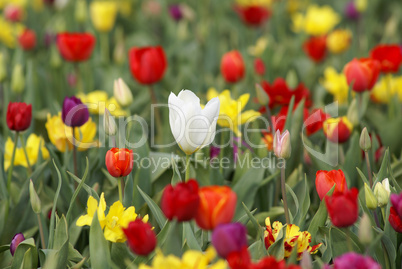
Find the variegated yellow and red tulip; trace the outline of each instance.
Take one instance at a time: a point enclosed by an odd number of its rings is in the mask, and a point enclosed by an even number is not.
[[[346,142],[349,138],[351,134],[353,129],[353,125],[348,119],[346,116],[342,116],[344,117],[334,118],[330,118],[326,120],[323,124],[323,130],[325,135],[331,142],[338,143],[342,143]]]

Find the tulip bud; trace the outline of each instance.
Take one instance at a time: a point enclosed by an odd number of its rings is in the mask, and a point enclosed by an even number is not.
[[[287,84],[289,88],[293,89],[297,87],[298,85],[298,80],[296,72],[293,69],[289,71],[288,72],[286,76],[286,86]]]
[[[351,122],[353,126],[357,126],[359,123],[359,119],[357,103],[356,99],[353,99],[352,102],[351,102],[347,112],[347,119]]]
[[[60,55],[55,46],[53,46],[51,47],[50,56],[50,63],[51,67],[55,68],[59,68],[60,67],[62,63]]]
[[[89,111],[86,105],[82,103],[82,101],[78,98],[74,96],[70,97],[65,97],[64,102],[63,100],[62,115],[62,119],[65,125],[72,127],[80,127],[83,125],[88,121],[89,117]]]
[[[11,87],[12,91],[18,94],[22,93],[25,87],[25,78],[23,74],[23,70],[21,65],[20,64],[16,64],[18,65],[15,65],[12,73],[11,83]]]
[[[247,229],[243,224],[239,223],[230,223],[224,224],[219,225],[213,230],[212,237],[212,243],[217,252],[222,258],[226,258],[232,253],[241,251],[245,247],[247,247]]]
[[[112,136],[116,134],[116,124],[114,119],[107,108],[105,108],[104,118],[103,120],[105,133],[110,136]]]
[[[123,228],[123,231],[127,239],[128,244],[133,252],[138,255],[146,256],[150,253],[155,249],[157,240],[154,232],[151,227],[148,223],[144,223],[141,219],[137,219],[129,223],[127,228]]]
[[[306,251],[304,251],[301,258],[300,265],[302,269],[313,269],[312,259],[311,256],[310,252]]]
[[[288,130],[285,131],[281,136],[280,131],[279,129],[275,134],[273,145],[275,155],[279,158],[288,159],[291,155],[291,151],[290,134]]]
[[[270,100],[268,95],[263,88],[262,88],[260,84],[256,83],[255,86],[257,98],[260,105],[264,106],[268,105]]]
[[[391,191],[390,190],[388,177],[381,182],[382,183],[378,182],[375,186],[374,190],[374,194],[377,200],[378,204],[379,207],[383,207],[387,205],[389,201]]]
[[[132,93],[131,92],[129,88],[124,81],[120,78],[114,81],[114,96],[120,106],[124,107],[128,106],[132,103],[133,99]]]
[[[131,173],[131,172],[133,168],[133,154],[132,150],[129,150],[125,148],[113,148],[109,150],[108,150],[105,157],[105,161],[107,169],[111,176],[118,178],[119,177],[124,177]]]
[[[10,244],[10,251],[12,256],[14,256],[14,254],[19,244],[25,240],[24,235],[21,233],[17,233],[19,234],[15,234]]]
[[[3,53],[0,53],[0,82],[2,82],[7,76],[7,71],[6,67],[5,58]]]
[[[366,245],[370,244],[373,238],[373,236],[371,224],[369,217],[366,213],[364,213],[361,219],[358,232],[358,236],[361,243]]]
[[[30,200],[33,211],[37,214],[41,213],[41,203],[40,199],[37,194],[34,187],[32,180],[31,178],[29,186]]]
[[[370,148],[371,150],[371,139],[369,135],[366,127],[365,126],[361,133],[360,140],[360,148],[363,150],[367,152]]]
[[[366,205],[368,208],[373,210],[377,208],[377,200],[374,194],[369,186],[365,183],[364,189],[365,191],[365,195]]]
[[[87,19],[87,15],[88,11],[87,10],[87,5],[85,0],[78,0],[77,2],[76,0],[75,13],[75,20],[79,23],[85,23]]]

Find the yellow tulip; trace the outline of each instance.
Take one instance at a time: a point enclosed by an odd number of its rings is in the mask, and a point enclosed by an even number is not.
[[[0,43],[4,43],[7,47],[11,48],[15,48],[17,44],[17,37],[21,35],[25,27],[23,24],[19,23],[12,23],[6,20],[2,17],[0,15]]]
[[[326,43],[329,51],[335,54],[338,54],[343,52],[347,50],[349,47],[351,43],[352,34],[349,30],[343,29],[339,29],[330,33],[327,37]]]
[[[402,76],[394,77],[392,75],[388,74],[388,75],[382,77],[376,84],[373,88],[371,92],[371,98],[374,102],[386,104],[389,103],[392,98],[397,97],[400,103],[402,103]]]
[[[258,39],[255,46],[249,46],[247,51],[248,51],[249,54],[255,57],[260,57],[264,52],[267,47],[268,43],[268,39],[264,37],[262,37]]]
[[[111,1],[93,1],[90,5],[90,13],[92,22],[96,30],[100,32],[109,32],[113,27],[115,23],[116,16],[117,10],[117,6],[115,2]]]
[[[47,116],[47,121],[45,127],[47,130],[49,138],[52,144],[55,145],[58,150],[62,152],[73,149],[72,138],[72,128],[65,125],[61,118],[61,112],[59,114],[51,117],[49,113]],[[96,133],[96,125],[91,118],[82,126],[78,128],[75,128],[75,132],[74,136],[77,141],[77,146],[79,151],[84,151],[89,148],[98,146],[98,142],[94,140]]]
[[[273,0],[236,0],[236,3],[241,6],[260,6],[271,7]]]
[[[334,96],[334,100],[340,102],[338,103],[343,104],[347,102],[349,86],[348,86],[345,75],[344,76],[343,72],[337,74],[336,70],[332,67],[327,67],[324,71],[324,78],[321,79],[320,82],[326,90]]]
[[[123,110],[114,97],[108,98],[108,94],[104,91],[97,90],[87,94],[79,93],[76,97],[80,98],[83,103],[87,105],[90,113],[94,114],[103,115],[106,107],[108,109],[112,116],[126,116],[128,115],[127,111]]]
[[[44,138],[38,136],[35,134],[30,134],[27,139],[25,148],[28,156],[29,162],[31,166],[37,163],[38,157],[39,151],[40,151],[44,160],[49,159],[49,153],[45,146]],[[14,143],[10,137],[8,137],[5,145],[4,164],[4,169],[7,171],[11,164],[12,153],[14,148]],[[28,169],[28,164],[23,148],[20,147],[16,149],[14,164],[14,166],[22,166]]]
[[[239,129],[239,126],[247,122],[254,120],[261,115],[260,112],[253,110],[249,110],[242,112],[248,102],[250,95],[246,94],[241,95],[238,100],[231,99],[231,95],[229,90],[224,90],[220,95],[214,88],[208,90],[207,97],[208,101],[215,97],[218,97],[220,101],[220,110],[219,117],[217,123],[222,127],[228,127],[234,132],[236,136],[240,137],[241,133]]]
[[[317,36],[325,35],[335,27],[339,23],[341,19],[339,15],[329,6],[324,6],[310,5],[307,9],[306,14],[297,13],[292,16],[293,26],[293,30],[297,32],[302,31],[310,35]]]

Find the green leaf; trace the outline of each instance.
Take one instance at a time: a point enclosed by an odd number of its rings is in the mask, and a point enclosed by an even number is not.
[[[99,196],[95,190],[94,190],[86,184],[84,183],[83,182],[82,186],[86,191],[89,194],[87,195],[93,196],[98,202],[99,200]],[[78,178],[78,177],[71,173],[72,172],[67,171],[68,174],[80,185],[82,181],[82,180]]]
[[[310,242],[314,245],[318,243],[316,240],[316,237],[313,235],[316,235],[319,228],[320,227],[325,226],[325,225],[328,215],[325,203],[324,201],[321,201],[318,209],[311,222],[309,226],[308,231],[312,236],[312,241]]]
[[[110,254],[107,242],[105,238],[101,227],[98,219],[97,212],[95,212],[90,229],[89,240],[89,248],[91,267],[93,268],[106,269],[111,268],[112,263]]]
[[[284,252],[285,254],[284,245],[284,240],[286,236],[286,226],[285,224],[279,232],[276,238],[274,243],[268,248],[268,254],[273,256],[276,257],[277,260],[281,260],[284,259]]]
[[[289,192],[292,197],[295,204],[295,207],[296,211],[294,215],[296,217],[298,215],[300,215],[299,210],[299,202],[297,197],[290,186],[286,184],[285,183],[287,192]],[[295,218],[292,218],[293,213],[290,217],[290,222],[293,223],[298,223],[298,220],[295,220]],[[291,213],[290,211],[289,213]]]
[[[248,249],[252,259],[255,260],[259,260],[266,256],[267,254],[267,250],[265,249],[265,245],[263,241],[261,240],[257,240],[257,241],[250,245]]]
[[[356,172],[356,168],[360,166],[361,162],[361,150],[359,144],[359,134],[356,132],[354,132],[353,135],[350,140],[349,148],[345,156],[345,160],[343,164],[343,171],[347,174],[350,181],[348,185],[353,186],[357,185],[356,184],[356,179],[357,175]]]
[[[178,183],[182,181],[182,180],[177,164],[173,158],[172,160],[173,172],[173,176],[171,182],[172,185],[176,185]]]
[[[329,232],[330,236],[331,247],[332,251],[333,257],[336,257],[341,255],[351,250],[350,250],[347,242],[350,238],[350,244],[354,252],[362,253],[364,250],[364,248],[360,243],[357,236],[352,232],[350,232],[346,234],[338,228],[332,227]],[[345,228],[348,229],[350,228]]]
[[[199,251],[202,251],[201,247],[199,245],[195,236],[190,222],[183,222],[183,246],[186,242],[191,249]]]
[[[243,209],[246,213],[254,227],[258,232],[256,237],[257,239],[262,237],[262,229],[255,217],[253,215],[249,210],[247,206],[243,203],[242,202]]]
[[[151,177],[151,181],[153,182],[157,180],[169,167],[175,164],[174,160],[177,156],[170,153],[158,152],[151,152],[150,151],[149,156],[151,160],[151,172],[152,170]],[[170,164],[166,165],[165,161],[169,159],[169,163]]]
[[[137,186],[137,188],[139,192],[147,204],[154,216],[160,228],[162,229],[166,222],[166,218],[163,213],[159,207],[146,193],[141,190],[140,186]]]
[[[54,199],[53,204],[50,222],[49,232],[49,236],[48,249],[52,249],[53,247],[53,242],[54,232],[55,213],[57,205],[57,201],[60,194],[60,191],[62,183],[61,175],[59,170],[54,160],[53,159],[53,163],[57,173],[58,177],[58,185]]]
[[[356,169],[361,178],[364,182],[365,183],[369,186],[370,186],[370,184],[363,172],[357,167],[356,168]]]
[[[31,263],[30,268],[37,268],[38,260],[38,254],[34,239],[33,238],[29,238],[20,243],[15,251],[11,266],[11,269],[19,269],[23,267],[21,266],[29,266],[28,263],[29,258],[25,256],[27,252],[31,254],[31,260],[30,258]],[[26,263],[27,264],[23,265],[24,261],[24,259]]]
[[[22,263],[20,267],[20,269],[32,269],[32,257],[31,248],[29,249],[25,252],[24,257]]]

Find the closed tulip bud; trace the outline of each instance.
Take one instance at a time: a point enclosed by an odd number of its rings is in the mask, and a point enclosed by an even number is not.
[[[326,36],[313,36],[306,40],[303,44],[303,49],[307,56],[313,61],[317,63],[321,62],[325,58],[327,50],[326,40]]]
[[[85,23],[87,20],[87,13],[88,13],[86,0],[78,0],[76,1],[75,12],[75,20],[79,23]]]
[[[358,203],[358,191],[355,187],[343,193],[335,193],[331,196],[326,196],[325,200],[329,215],[330,219],[334,226],[341,228],[346,227],[353,225],[356,221],[358,217],[359,210]]]
[[[107,169],[110,175],[117,178],[127,176],[132,171],[133,167],[133,151],[125,148],[113,148],[107,151],[105,158],[105,161]]]
[[[295,89],[298,85],[299,84],[298,79],[296,72],[292,69],[293,70],[288,71],[286,75],[286,85],[291,89]]]
[[[237,222],[238,223],[231,223],[218,225],[213,231],[212,236],[212,244],[216,250],[220,257],[225,258],[225,259],[232,253],[241,251],[245,247],[247,247],[247,231],[246,227],[242,224]]]
[[[21,233],[17,233],[19,234],[15,234],[10,244],[10,252],[13,257],[14,255],[14,254],[19,244],[25,240],[24,235]]]
[[[358,92],[368,91],[372,89],[376,82],[379,75],[381,66],[379,62],[375,60],[371,59],[354,59],[346,64],[344,68],[343,73],[345,74],[348,85],[351,86],[353,91]]]
[[[388,220],[390,224],[396,232],[401,233],[402,233],[402,220],[399,215],[397,211],[394,206],[391,206],[390,211],[389,217]]]
[[[5,58],[3,53],[0,53],[0,83],[5,80],[5,79],[7,76],[7,70],[6,65]]]
[[[237,197],[235,192],[231,190],[231,188],[227,186],[209,186],[200,188],[199,192],[200,198],[200,204],[196,216],[196,222],[199,227],[205,230],[212,230],[220,224],[223,224],[231,222],[235,212]]]
[[[127,239],[128,244],[132,251],[136,254],[142,256],[146,256],[152,252],[155,248],[157,243],[156,236],[152,228],[148,223],[144,223],[141,219],[137,219],[134,221],[130,222],[127,228],[123,228],[123,231]]]
[[[301,257],[300,263],[301,269],[313,269],[313,267],[311,255],[309,251],[304,251],[301,256]]]
[[[36,35],[34,31],[29,29],[25,29],[23,33],[19,36],[18,40],[20,45],[25,51],[29,51],[35,48],[36,42]]]
[[[132,74],[136,79],[139,83],[148,85],[153,84],[157,82],[162,79],[165,73],[168,64],[166,56],[164,50],[161,46],[154,47],[140,47],[142,48],[135,47],[129,50],[129,60],[130,70]]]
[[[32,106],[30,103],[29,105],[25,103],[14,103],[10,102],[8,106],[6,117],[6,120],[8,128],[13,131],[24,131],[29,128],[30,124],[31,124],[32,114]]]
[[[326,44],[329,51],[335,54],[338,54],[343,52],[347,50],[349,47],[351,43],[352,34],[351,31],[343,29],[337,29],[339,30],[335,30],[328,35]]]
[[[94,26],[97,31],[102,32],[109,32],[114,26],[117,13],[117,4],[113,1],[92,1],[90,5],[90,9],[91,19]]]
[[[373,210],[377,208],[377,203],[378,203],[376,198],[370,187],[365,183],[364,189],[365,191],[365,199],[367,208],[371,209]]]
[[[85,61],[89,59],[95,46],[96,40],[92,34],[88,33],[70,33],[64,32],[66,33],[61,33],[57,35],[57,45],[58,49],[64,60],[72,62],[78,62]]]
[[[388,177],[381,182],[382,183],[378,182],[375,186],[374,190],[374,194],[377,199],[378,205],[379,207],[383,207],[387,205],[388,204],[391,192],[390,189]]]
[[[40,214],[41,212],[41,202],[36,192],[31,178],[29,186],[30,200],[33,211],[37,214]]]
[[[197,213],[196,207],[198,208],[200,201],[198,190],[198,184],[196,180],[191,179],[187,182],[183,182],[179,183],[175,186],[169,185],[164,190],[161,201],[161,208],[166,217],[170,220],[176,219],[180,222],[184,221],[188,221],[194,218]]]
[[[254,61],[254,70],[257,75],[263,76],[265,73],[265,65],[262,59],[260,58],[256,58]]]
[[[103,121],[104,125],[104,129],[107,135],[112,136],[116,134],[117,130],[116,123],[113,117],[110,113],[108,109],[105,108],[104,118]]]
[[[218,119],[220,108],[220,102],[218,97],[212,98],[202,110],[199,99],[191,90],[183,90],[176,96],[173,92],[169,96],[168,102],[169,110],[169,120],[171,131],[177,143],[185,154],[189,155],[210,144],[215,137],[216,125]]]
[[[88,107],[84,104],[82,102],[78,97],[73,96],[71,97],[65,97],[64,102],[63,100],[62,115],[62,119],[65,125],[72,127],[79,127],[83,125],[88,121],[89,117],[89,112]]]
[[[342,143],[346,142],[349,138],[351,134],[353,129],[353,125],[352,124],[346,116],[342,117],[336,118],[330,118],[324,121],[323,126],[323,131],[325,135],[331,142],[336,143]]]
[[[235,50],[234,50],[224,54],[221,60],[221,64],[220,67],[221,73],[227,83],[235,83],[242,79],[244,76],[245,72],[245,68],[242,56],[239,51]]]
[[[120,106],[125,107],[129,106],[132,102],[133,100],[133,96],[130,89],[129,88],[124,81],[120,78],[114,81],[114,96],[116,100]]]
[[[12,73],[11,82],[11,87],[12,91],[18,94],[22,93],[25,87],[25,78],[23,73],[23,69],[21,65],[20,64],[16,64],[18,65],[15,65]]]
[[[335,170],[327,171],[321,170],[317,171],[316,175],[316,179],[315,183],[317,192],[321,200],[325,197],[325,196],[332,188],[335,184],[335,188],[333,193],[343,193],[347,191],[347,185],[345,177],[343,171],[339,169],[340,170]]]
[[[367,245],[371,243],[373,238],[372,228],[371,223],[369,216],[365,213],[364,213],[360,221],[358,233],[358,236],[361,243]]]
[[[260,84],[256,83],[255,86],[257,98],[260,105],[265,106],[269,104],[269,97],[265,90],[262,88]]]
[[[369,135],[366,127],[365,126],[361,133],[360,140],[360,148],[365,151],[369,151],[367,150],[371,149],[371,139]]]
[[[349,106],[347,113],[347,118],[351,123],[353,126],[357,126],[359,123],[359,116],[357,104],[357,100],[355,99],[353,99]]]
[[[277,157],[279,158],[288,159],[291,155],[291,151],[290,134],[288,130],[284,131],[282,135],[280,134],[280,130],[277,130],[275,134],[273,145],[274,152]]]

